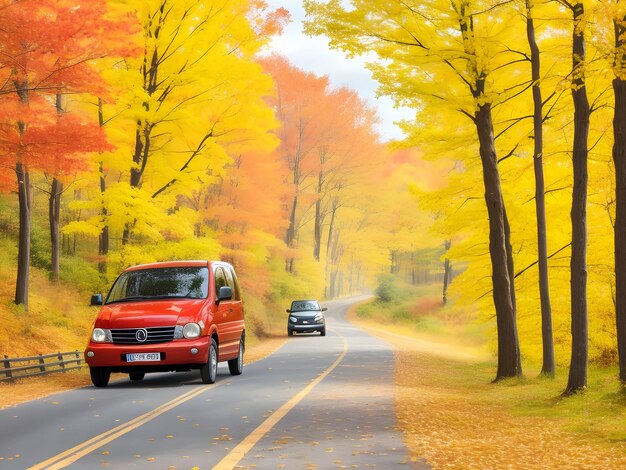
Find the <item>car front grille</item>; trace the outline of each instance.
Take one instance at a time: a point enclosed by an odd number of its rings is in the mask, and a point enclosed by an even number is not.
[[[113,343],[120,344],[150,344],[168,342],[174,340],[175,326],[167,327],[154,327],[144,328],[147,334],[145,341],[139,341],[138,339],[137,331],[142,329],[137,328],[125,329],[111,329]]]
[[[296,320],[296,324],[304,324],[305,320],[307,323],[305,324],[315,324],[322,323],[320,320],[319,322],[315,321],[314,317],[294,317]]]

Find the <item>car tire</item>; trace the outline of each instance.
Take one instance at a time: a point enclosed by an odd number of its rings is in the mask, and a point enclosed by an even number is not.
[[[324,327],[321,331],[320,329],[320,334],[321,336],[325,336],[326,334],[326,330]]]
[[[211,339],[209,348],[208,357],[208,362],[202,365],[200,369],[200,373],[201,379],[204,384],[213,384],[216,380],[217,371],[218,355],[217,344],[214,339]]]
[[[131,381],[140,381],[144,379],[145,373],[142,373],[137,372],[133,373],[129,373],[129,377]]]
[[[101,367],[90,367],[90,374],[93,385],[96,387],[102,388],[107,386],[110,379],[111,371]]]
[[[288,330],[288,336],[294,336],[295,334],[295,332],[293,330],[289,329]]]
[[[244,344],[243,337],[240,341],[238,356],[235,358],[228,361],[228,365],[229,369],[231,375],[235,376],[237,375],[241,375],[243,371],[243,366]]]

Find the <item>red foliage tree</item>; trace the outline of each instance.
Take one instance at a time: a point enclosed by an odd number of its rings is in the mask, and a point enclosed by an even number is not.
[[[28,307],[28,278],[30,251],[30,195],[29,172],[42,171],[55,176],[74,173],[83,167],[82,153],[90,151],[102,151],[107,145],[97,123],[82,115],[61,115],[57,108],[56,95],[68,93],[88,93],[102,95],[107,91],[96,67],[96,59],[111,55],[125,55],[133,52],[132,42],[122,39],[137,30],[136,22],[129,13],[114,17],[105,0],[82,2],[75,0],[4,0],[0,5],[0,43],[2,50],[0,57],[0,150],[2,169],[12,168],[15,172],[20,211],[20,228],[15,303]],[[15,189],[16,185],[8,186],[9,179],[3,170],[0,190]]]

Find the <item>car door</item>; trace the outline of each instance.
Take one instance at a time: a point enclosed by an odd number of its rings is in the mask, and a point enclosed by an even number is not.
[[[230,359],[237,356],[239,349],[239,339],[241,335],[239,317],[239,313],[241,301],[235,298],[235,289],[233,289],[233,298],[229,300],[222,300],[217,303],[217,308],[216,321],[219,338],[219,361]],[[220,287],[227,286],[231,287],[226,273],[229,268],[220,265],[215,268],[214,275],[216,296],[218,295]]]

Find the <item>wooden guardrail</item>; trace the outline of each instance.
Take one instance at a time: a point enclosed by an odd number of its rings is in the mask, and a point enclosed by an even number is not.
[[[11,358],[4,355],[4,359],[0,359],[4,367],[0,367],[0,381],[14,380],[20,378],[37,376],[76,369],[80,369],[84,360],[80,351],[73,351],[71,352],[61,352],[50,354],[27,357]]]

